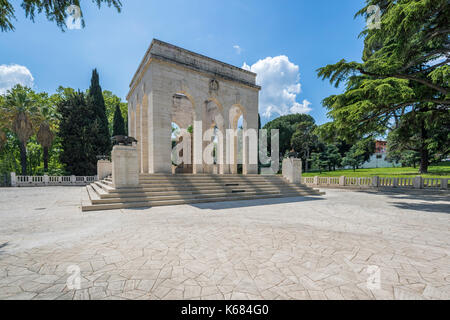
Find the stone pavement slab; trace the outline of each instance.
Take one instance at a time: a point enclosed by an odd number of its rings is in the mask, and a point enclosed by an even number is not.
[[[450,299],[450,198],[448,194],[407,194],[367,191],[326,190],[327,195],[323,197],[260,200],[81,213],[79,206],[83,191],[80,187],[50,187],[46,188],[0,188],[0,299],[245,299]]]

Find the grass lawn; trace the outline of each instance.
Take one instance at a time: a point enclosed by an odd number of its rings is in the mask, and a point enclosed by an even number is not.
[[[355,172],[352,170],[340,170],[328,172],[313,172],[303,173],[304,177],[320,176],[329,177],[341,176],[354,177],[369,177],[373,176],[388,177],[413,177],[418,176],[418,168],[406,167],[404,168],[387,168],[365,169],[359,169]],[[429,173],[421,176],[431,178],[450,178],[450,162],[446,162],[435,165],[429,167]]]

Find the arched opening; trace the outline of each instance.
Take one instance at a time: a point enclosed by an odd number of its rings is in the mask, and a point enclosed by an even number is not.
[[[173,102],[171,115],[172,133],[171,137],[172,157],[172,173],[178,173],[189,174],[193,173],[193,136],[192,138],[193,130],[194,106],[192,98],[187,94],[183,92],[180,92],[173,95]]]

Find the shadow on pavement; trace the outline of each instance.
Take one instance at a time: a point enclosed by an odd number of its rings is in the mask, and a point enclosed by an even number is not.
[[[191,206],[201,209],[209,209],[214,210],[229,209],[238,208],[253,207],[278,204],[293,203],[303,202],[310,201],[316,201],[325,200],[325,198],[317,196],[319,197],[302,197],[280,198],[259,199],[251,200],[228,201],[226,202],[215,202],[207,203],[191,204]]]
[[[359,192],[383,195],[388,197],[393,200],[399,200],[390,202],[394,206],[400,209],[412,210],[425,212],[442,213],[450,214],[450,193],[445,191],[433,190],[418,190],[398,189],[396,190],[369,190],[357,191]],[[408,202],[408,200],[423,201],[422,203],[412,202]],[[448,203],[441,203],[446,202]]]
[[[0,244],[0,254],[1,256],[4,252],[2,249],[9,245],[9,242],[4,242],[6,243]]]

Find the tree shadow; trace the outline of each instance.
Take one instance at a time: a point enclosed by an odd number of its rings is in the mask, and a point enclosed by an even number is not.
[[[189,204],[192,206],[199,209],[206,209],[215,210],[230,209],[239,208],[254,207],[272,205],[290,203],[297,203],[309,201],[316,201],[325,200],[325,198],[319,196],[315,197],[309,196],[304,197],[299,197],[277,198],[260,199],[248,200],[239,200],[220,202],[199,203],[195,204]]]
[[[4,248],[9,245],[9,242],[4,242],[6,243],[0,244],[0,255],[4,254],[4,252],[3,248]]]
[[[391,202],[396,208],[426,212],[441,213],[450,214],[450,194],[448,191],[434,190],[420,190],[398,189],[391,189],[389,190],[360,190],[359,192],[384,195],[395,201]],[[414,203],[408,202],[408,200],[423,201],[422,203]],[[448,203],[441,203],[446,202]]]

